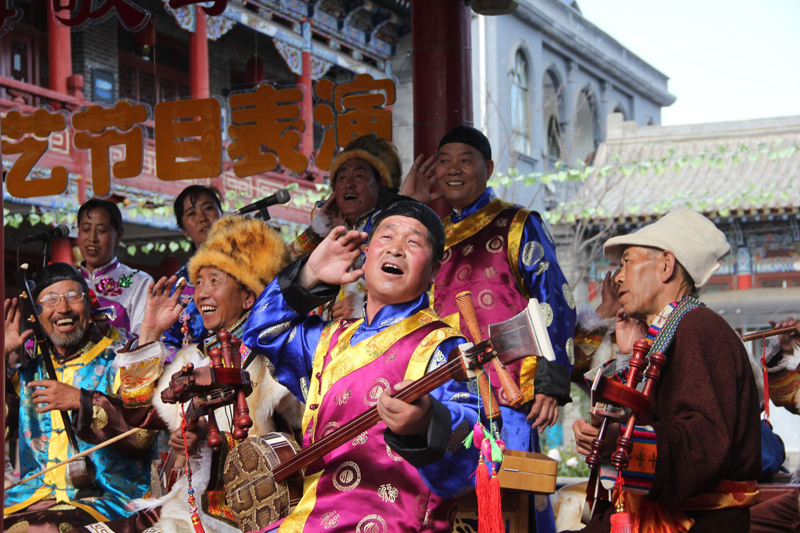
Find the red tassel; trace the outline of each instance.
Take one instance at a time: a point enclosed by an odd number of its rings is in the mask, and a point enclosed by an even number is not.
[[[632,533],[632,527],[630,514],[626,512],[618,512],[610,516],[611,528],[611,533]]]
[[[205,531],[200,518],[197,512],[193,512],[191,518],[194,528],[196,533],[205,533]]]
[[[493,466],[492,475],[490,482],[490,490],[489,521],[493,526],[492,533],[505,533],[505,525],[502,513],[502,503],[501,501],[502,493],[498,478],[495,470]]]
[[[478,506],[478,529],[479,533],[493,533],[489,519],[490,495],[490,481],[488,467],[485,463],[483,455],[481,455],[476,472],[476,495]]]

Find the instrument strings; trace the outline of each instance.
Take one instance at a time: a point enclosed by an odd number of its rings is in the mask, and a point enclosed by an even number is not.
[[[316,442],[279,465],[272,471],[256,477],[229,494],[230,498],[241,490],[267,479],[272,478],[278,483],[355,436],[359,433],[375,424],[380,419],[375,406],[355,418],[329,435]],[[447,381],[451,372],[464,364],[460,356],[424,376],[412,384],[398,392],[394,397],[403,401],[409,400],[414,401]]]

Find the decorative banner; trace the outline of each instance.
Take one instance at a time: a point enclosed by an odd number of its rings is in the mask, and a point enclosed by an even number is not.
[[[55,165],[48,178],[35,174],[28,179],[34,166],[48,150],[51,135],[72,128],[74,149],[89,151],[92,189],[96,196],[108,196],[111,191],[111,177],[127,180],[141,175],[144,169],[165,181],[213,178],[221,175],[223,159],[222,123],[222,103],[216,98],[163,101],[156,105],[153,114],[155,165],[153,170],[152,148],[146,148],[144,124],[150,116],[147,106],[122,100],[111,107],[96,105],[73,112],[70,123],[67,111],[53,112],[40,108],[28,116],[12,109],[2,120],[2,154],[20,154],[9,169],[6,184],[9,195],[18,199],[62,194],[67,186],[67,169]],[[251,91],[230,94],[227,104],[231,123],[226,130],[231,141],[227,146],[227,155],[233,163],[234,173],[239,179],[274,170],[279,165],[298,174],[306,171],[309,161],[307,155],[300,151],[301,134],[313,125],[304,123],[301,110],[305,88],[301,86],[277,88],[266,83]],[[355,137],[372,134],[392,140],[392,110],[384,108],[396,102],[395,81],[388,79],[375,80],[370,74],[359,74],[354,80],[337,84],[327,78],[317,82],[315,92],[319,100],[313,110],[314,120],[324,128],[322,143],[316,159],[317,169],[328,171],[333,155]],[[60,147],[57,139],[52,151],[64,153],[68,143]]]
[[[219,101],[213,98],[191,100],[180,100],[160,102],[155,108],[155,137],[156,169],[158,178],[167,181],[217,177],[222,171],[221,105]]]
[[[151,15],[149,11],[140,8],[132,0],[105,0],[101,3],[96,0],[68,0],[65,6],[62,0],[48,0],[52,2],[53,12],[57,21],[71,29],[80,30],[92,24],[102,23],[114,14],[126,30],[135,33],[143,29],[150,19]],[[77,3],[80,7],[76,8]]]
[[[231,111],[231,124],[228,129],[228,135],[232,141],[227,150],[228,156],[235,161],[233,167],[236,176],[241,178],[273,170],[278,166],[279,161],[282,166],[298,173],[304,172],[308,164],[308,158],[297,150],[301,141],[301,135],[307,128],[302,119],[301,105],[303,98],[303,90],[299,87],[283,89],[277,89],[270,85],[262,84],[254,90],[231,95],[228,100]]]
[[[17,143],[13,143],[3,140],[0,145],[3,154],[20,154],[7,174],[6,181],[7,190],[10,195],[20,198],[26,198],[61,194],[67,188],[67,170],[61,166],[54,167],[49,178],[26,181],[27,176],[49,147],[49,140],[38,140],[33,137],[28,137]],[[51,113],[44,109],[39,109],[29,116],[22,116],[18,111],[10,111],[0,121],[0,129],[5,136],[15,140],[20,138],[25,134],[32,134],[36,137],[47,139],[54,132],[63,131],[66,127],[66,113]]]
[[[392,111],[383,107],[393,105],[396,100],[396,88],[394,82],[389,79],[375,80],[370,74],[359,74],[353,81],[336,84],[332,80],[322,79],[316,84],[315,93],[319,101],[313,111],[314,120],[323,128],[323,139],[316,160],[317,167],[325,171],[329,170],[334,154],[355,138],[366,135],[373,134],[388,140],[392,139]]]
[[[22,19],[23,13],[22,8],[18,6],[15,8],[15,0],[0,0],[0,38],[2,38],[8,30],[9,31],[15,23]],[[20,1],[30,1],[28,0],[17,0]]]

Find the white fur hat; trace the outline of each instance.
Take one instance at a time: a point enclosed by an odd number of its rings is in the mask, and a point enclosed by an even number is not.
[[[685,209],[679,209],[663,217],[654,223],[644,227],[631,234],[611,238],[604,244],[604,254],[610,260],[619,263],[626,247],[633,246],[652,247],[672,252],[691,277],[697,288],[702,287],[720,267],[720,261],[730,253],[730,247],[724,234],[708,219],[696,211]]]

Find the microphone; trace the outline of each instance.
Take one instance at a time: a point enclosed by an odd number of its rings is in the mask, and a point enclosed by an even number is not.
[[[20,240],[20,244],[38,241],[48,242],[57,239],[67,237],[69,236],[69,229],[65,224],[61,224],[46,231],[27,236]]]
[[[246,206],[234,212],[235,215],[241,215],[264,209],[277,204],[284,204],[290,201],[291,196],[288,190],[284,189],[280,189],[273,194]]]

